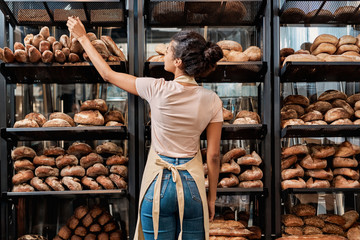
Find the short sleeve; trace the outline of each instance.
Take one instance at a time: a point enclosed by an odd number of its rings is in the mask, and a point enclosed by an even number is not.
[[[137,78],[135,82],[137,91],[139,96],[149,102],[150,102],[153,96],[159,91],[161,84],[165,81],[164,79],[148,78]]]
[[[217,95],[215,97],[213,109],[213,116],[211,120],[210,119],[210,123],[217,122],[223,122],[223,118],[222,101]]]

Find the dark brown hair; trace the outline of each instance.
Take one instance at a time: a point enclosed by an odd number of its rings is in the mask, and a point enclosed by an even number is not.
[[[223,53],[220,47],[216,44],[211,42],[207,42],[201,35],[195,32],[191,31],[181,31],[173,36],[172,40],[176,43],[172,44],[174,56],[175,59],[178,58],[182,60],[182,67],[185,73],[191,76],[202,76],[206,75],[212,71],[215,67],[217,62],[223,57]]]

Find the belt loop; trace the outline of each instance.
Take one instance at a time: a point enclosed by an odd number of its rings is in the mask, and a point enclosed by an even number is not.
[[[176,158],[176,163],[174,164],[179,165],[179,160],[180,159]]]

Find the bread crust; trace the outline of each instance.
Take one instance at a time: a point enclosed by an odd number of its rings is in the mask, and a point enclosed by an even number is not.
[[[326,112],[325,117],[325,121],[328,122],[332,122],[339,119],[343,119],[350,118],[351,116],[345,109],[341,108],[333,108]]]
[[[78,113],[76,113],[74,117],[74,121],[79,124],[94,125],[99,126],[104,125],[104,119],[101,113],[97,110],[93,111],[94,110],[88,110],[86,111],[82,111]]]
[[[103,164],[99,163],[95,163],[93,166],[89,167],[86,171],[86,175],[90,177],[96,177],[102,175],[107,176],[109,174],[109,170]]]
[[[123,153],[123,149],[119,146],[112,142],[105,142],[102,144],[97,146],[95,150],[96,152],[97,153],[101,155],[102,154],[119,155],[120,157]]]
[[[55,166],[55,158],[46,156],[44,155],[40,155],[42,156],[38,156],[34,157],[33,162],[36,165],[54,166]]]
[[[41,127],[42,127],[45,122],[46,122],[46,118],[41,113],[37,113],[33,112],[28,114],[25,116],[25,119],[28,119],[36,121],[40,128]]]
[[[60,174],[62,177],[69,176],[77,177],[81,177],[85,176],[85,169],[83,167],[79,166],[66,166],[61,170]]]
[[[63,191],[65,190],[59,179],[56,177],[47,177],[45,180],[45,181],[53,190],[58,191]]]
[[[56,166],[60,169],[64,168],[62,167],[77,165],[78,163],[79,162],[77,157],[73,155],[67,154],[66,155],[62,155],[57,157],[56,160]]]
[[[31,148],[25,146],[22,146],[18,147],[13,150],[12,149],[11,156],[12,160],[17,160],[25,158],[29,158],[32,159],[36,156],[36,152]]]
[[[309,170],[305,172],[305,175],[311,177],[319,179],[327,180],[331,181],[333,178],[333,171],[332,173],[331,169],[326,170],[322,169],[316,169],[312,170]]]
[[[48,120],[48,121],[44,123],[43,127],[71,127],[71,125],[66,121],[62,119],[51,119],[53,120]]]
[[[74,155],[79,158],[82,156],[90,154],[93,150],[88,144],[79,142],[75,142],[71,145],[70,145],[67,151],[68,154],[73,155]]]
[[[22,119],[24,120],[20,120],[15,122],[13,127],[16,128],[38,128],[39,126],[36,121],[28,119]]]
[[[315,207],[312,206],[307,204],[299,204],[295,206],[290,210],[296,215],[296,216],[301,217],[315,216],[316,215],[316,211]]]
[[[88,154],[90,155],[85,156],[80,159],[80,165],[85,168],[91,167],[93,165],[97,163],[103,163],[104,160],[103,159],[99,154],[93,153]]]
[[[12,177],[12,183],[15,185],[22,184],[20,183],[25,183],[32,179],[34,176],[34,174],[32,170],[22,170],[18,172]]]
[[[230,40],[224,40],[217,42],[217,45],[222,49],[226,50],[230,50],[242,52],[243,49],[242,48],[241,44],[237,42]]]
[[[35,167],[32,162],[28,161],[30,160],[24,159],[26,160],[18,160],[14,162],[14,169],[15,171],[28,170],[34,170],[35,168]]]

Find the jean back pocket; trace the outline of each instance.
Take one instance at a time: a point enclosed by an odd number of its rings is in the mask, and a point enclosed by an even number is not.
[[[155,178],[151,184],[150,185],[144,197],[144,199],[150,202],[154,201],[153,200],[154,192],[155,185],[157,180],[157,177],[155,177]],[[163,174],[161,186],[160,198],[163,198],[171,176],[171,174]]]

